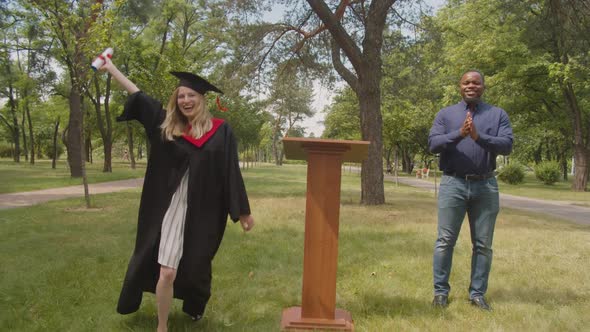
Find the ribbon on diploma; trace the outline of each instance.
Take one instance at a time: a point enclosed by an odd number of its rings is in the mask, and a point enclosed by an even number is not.
[[[106,61],[105,56],[104,58],[103,54],[101,54],[97,57],[103,60],[104,61]],[[107,57],[110,59],[112,59],[112,54],[107,54]]]

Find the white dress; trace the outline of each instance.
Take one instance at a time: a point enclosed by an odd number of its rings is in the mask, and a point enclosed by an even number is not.
[[[158,259],[160,265],[177,269],[183,252],[184,229],[187,206],[188,170],[187,170],[171,200],[169,207],[164,217],[161,230],[161,234]]]

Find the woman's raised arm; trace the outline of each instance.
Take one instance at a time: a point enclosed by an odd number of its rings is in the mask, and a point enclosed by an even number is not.
[[[112,62],[109,58],[106,58],[104,65],[99,68],[99,70],[109,72],[115,81],[120,85],[130,94],[137,92],[140,89],[122,73],[119,70]]]

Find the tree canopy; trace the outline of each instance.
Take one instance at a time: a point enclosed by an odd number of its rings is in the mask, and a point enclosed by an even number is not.
[[[393,154],[400,156],[405,170],[411,172],[413,163],[427,163],[435,157],[428,154],[426,143],[431,122],[438,110],[460,100],[456,82],[466,69],[478,69],[486,75],[486,101],[504,108],[511,118],[516,139],[512,159],[528,165],[550,160],[560,163],[564,177],[574,168],[573,190],[586,190],[590,167],[590,3],[576,0],[450,0],[434,14],[422,1],[282,1],[278,0],[214,1],[77,0],[71,1],[10,0],[0,3],[0,102],[0,155],[34,163],[36,158],[52,154],[65,145],[72,176],[79,176],[83,159],[90,161],[95,153],[104,163],[104,170],[109,172],[112,151],[130,150],[132,159],[143,154],[148,146],[141,130],[135,125],[117,125],[113,121],[124,105],[126,95],[105,74],[92,72],[88,63],[107,46],[115,48],[114,63],[144,91],[166,104],[177,80],[167,73],[172,70],[194,71],[210,79],[225,92],[220,102],[231,110],[226,113],[216,111],[214,99],[208,101],[215,116],[224,118],[234,127],[242,151],[261,150],[260,156],[274,154],[274,160],[281,160],[280,137],[306,135],[301,121],[313,114],[313,83],[319,81],[329,88],[339,87],[331,105],[325,109],[325,138],[371,140],[369,159],[362,164],[362,201],[367,204],[383,204],[383,166]],[[280,9],[269,21],[267,13],[274,8]]]

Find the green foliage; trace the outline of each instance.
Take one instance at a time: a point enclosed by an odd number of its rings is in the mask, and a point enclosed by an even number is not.
[[[416,155],[421,155],[426,164],[429,155],[428,146],[428,135],[436,112],[441,108],[442,86],[434,82],[432,72],[432,64],[436,62],[436,54],[440,54],[441,45],[436,38],[436,28],[430,26],[427,33],[413,39],[404,36],[399,32],[389,32],[384,40],[387,52],[384,58],[384,68],[382,108],[383,120],[383,140],[385,148],[390,152],[396,149],[404,165],[405,171],[410,171],[409,161],[414,160]],[[431,23],[428,19],[423,23],[428,27]]]
[[[260,145],[261,137],[261,128],[267,119],[266,114],[261,111],[261,107],[245,98],[237,96],[226,102],[224,97],[221,102],[223,106],[229,109],[226,113],[218,110],[214,100],[209,102],[211,114],[215,117],[225,119],[231,126],[238,141],[240,150],[246,147],[256,147]]]
[[[0,143],[0,157],[3,158],[9,158],[13,156],[15,152],[13,147],[12,146],[8,144]]]
[[[335,96],[333,103],[326,108],[325,112],[326,114],[324,124],[325,128],[322,136],[325,138],[337,139],[360,140],[361,138],[360,128],[359,109],[358,99],[352,89],[346,87]]]
[[[42,151],[44,151],[45,155],[48,159],[52,159],[54,156],[54,147],[52,143],[51,145],[47,145],[43,147],[42,146]],[[64,152],[64,148],[61,144],[57,144],[57,158],[61,158],[60,157]]]
[[[547,185],[551,185],[558,181],[560,176],[560,168],[558,163],[554,161],[545,161],[538,164],[534,167],[535,173],[536,178],[540,180]]]
[[[9,131],[13,116],[21,122],[25,103],[30,105],[34,139],[46,151],[52,125],[61,117],[60,131],[68,127],[68,99],[73,77],[83,77],[84,92],[93,90],[88,62],[108,45],[115,49],[114,60],[121,70],[144,91],[165,104],[176,83],[169,70],[187,70],[207,76],[225,92],[223,104],[230,107],[232,114],[215,114],[231,123],[242,146],[267,148],[288,130],[294,135],[302,134],[296,119],[311,114],[307,100],[314,88],[309,83],[318,78],[325,83],[333,81],[334,73],[326,30],[316,37],[307,39],[294,58],[292,47],[302,41],[293,26],[303,31],[314,31],[320,22],[304,1],[178,1],[115,0],[103,1],[17,1],[1,7],[0,20],[4,28],[0,48],[0,95],[7,99],[11,87],[18,107],[1,111],[7,121],[0,130],[0,142],[12,142],[14,138]],[[452,0],[433,16],[411,17],[411,1],[396,1],[394,9],[408,21],[419,21],[418,30],[399,28],[401,16],[389,15],[383,41],[382,60],[383,75],[381,89],[384,152],[399,151],[405,161],[428,155],[426,143],[430,125],[437,110],[459,100],[457,82],[461,73],[468,68],[481,69],[486,76],[485,101],[506,109],[512,122],[515,136],[513,157],[525,163],[537,163],[543,160],[568,160],[589,150],[590,96],[590,12],[584,1]],[[337,93],[326,114],[324,138],[361,139],[359,107],[356,97],[348,88]],[[353,2],[351,7],[359,16],[346,15],[341,22],[356,43],[363,39],[363,2]],[[100,147],[97,113],[85,109],[85,132]],[[110,103],[112,118],[120,113],[126,94],[113,84]],[[265,13],[278,3],[286,11],[280,22],[264,23]],[[127,127],[112,120],[114,144],[127,140]],[[144,139],[143,130],[132,124],[136,145]],[[272,104],[279,131],[266,114],[268,104]],[[286,68],[306,66],[306,72],[293,75]],[[104,92],[107,75],[99,73],[99,86]],[[77,55],[82,56],[82,68],[72,65]],[[20,128],[19,139],[29,134],[28,128]],[[266,106],[256,101],[272,94]]]
[[[273,83],[267,103],[266,109],[273,118],[273,124],[276,130],[275,134],[285,135],[300,124],[305,117],[311,117],[314,113],[311,104],[313,97],[313,89],[312,84],[295,61],[289,61],[281,63],[275,72]]]
[[[437,13],[435,20],[444,46],[439,58],[438,78],[453,77],[447,84],[445,99],[451,91],[460,72],[469,68],[479,68],[486,76],[487,89],[484,99],[507,110],[513,122],[515,137],[514,152],[518,159],[525,161],[558,160],[563,162],[575,154],[583,159],[575,163],[580,166],[587,157],[590,141],[581,139],[588,136],[590,119],[590,68],[589,64],[590,44],[587,31],[590,31],[590,8],[583,1],[507,0],[476,0],[472,1],[453,1]],[[573,152],[574,144],[578,146],[577,153]],[[575,187],[580,188],[582,180]]]
[[[516,163],[512,163],[505,166],[500,169],[498,176],[499,179],[504,182],[512,185],[519,184],[524,182],[525,174],[523,168],[520,164]]]

